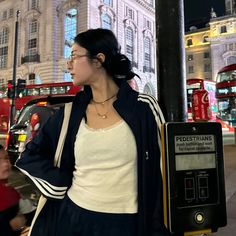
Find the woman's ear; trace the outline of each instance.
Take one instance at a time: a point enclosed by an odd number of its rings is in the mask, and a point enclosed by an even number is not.
[[[102,53],[98,53],[96,57],[98,60],[99,61],[101,62],[99,63],[103,63],[105,60],[105,55]]]
[[[101,68],[103,63],[105,60],[105,55],[102,53],[98,53],[95,59],[94,58],[94,62],[97,68]]]

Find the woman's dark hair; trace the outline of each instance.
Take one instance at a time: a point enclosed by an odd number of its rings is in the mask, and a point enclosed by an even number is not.
[[[132,72],[132,68],[130,60],[123,54],[120,53],[120,47],[116,38],[112,31],[107,29],[98,28],[96,29],[90,29],[77,35],[74,40],[77,44],[84,48],[88,51],[88,56],[92,59],[97,58],[97,54],[102,53],[105,55],[105,60],[102,65],[110,76],[114,78],[115,82],[119,83],[119,79],[131,80],[136,74]]]
[[[0,143],[0,150],[4,149],[4,148]]]

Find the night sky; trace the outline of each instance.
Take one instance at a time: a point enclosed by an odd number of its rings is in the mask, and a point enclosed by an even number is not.
[[[213,7],[218,17],[224,15],[225,11],[225,0],[184,0],[185,10],[184,8],[185,14],[185,21],[187,22],[191,20],[195,20],[203,18],[210,18],[210,15],[211,7]]]

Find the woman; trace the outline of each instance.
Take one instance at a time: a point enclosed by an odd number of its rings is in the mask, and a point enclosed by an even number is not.
[[[61,168],[53,167],[53,160],[63,118],[63,109],[49,119],[40,132],[27,146],[21,157],[16,164],[22,171],[32,178],[43,194],[49,199],[63,199],[59,211],[55,228],[55,235],[80,236],[158,236],[170,235],[163,224],[162,193],[162,183],[160,167],[160,126],[164,119],[157,103],[153,97],[136,92],[128,85],[127,81],[134,77],[128,58],[120,53],[118,42],[111,30],[103,29],[91,29],[76,36],[73,44],[70,58],[68,62],[68,68],[72,76],[74,85],[84,86],[84,90],[78,93],[73,102],[72,111],[64,147],[61,158]],[[40,214],[30,235],[39,235],[40,227],[37,221],[43,220],[44,214]]]

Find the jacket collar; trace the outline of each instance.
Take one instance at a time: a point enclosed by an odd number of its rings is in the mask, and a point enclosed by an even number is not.
[[[126,82],[125,82],[121,84],[121,85],[117,95],[117,99],[113,104],[114,107],[121,117],[130,125],[131,125],[132,121],[135,118],[133,117],[135,113],[133,112],[136,108],[137,102],[138,92],[137,92],[131,88],[129,84]]]

